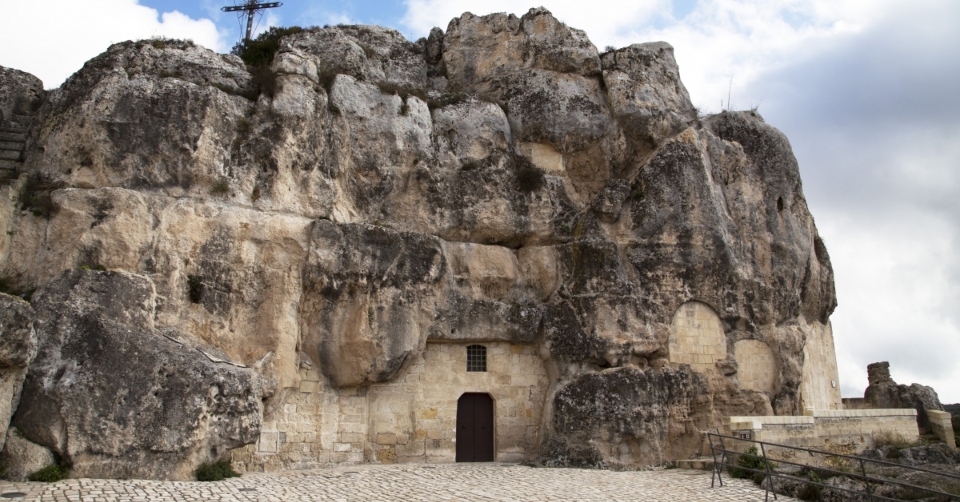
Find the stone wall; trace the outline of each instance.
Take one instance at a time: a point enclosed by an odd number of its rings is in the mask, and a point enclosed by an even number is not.
[[[470,392],[489,393],[494,401],[495,437],[495,459],[502,462],[519,462],[536,456],[539,444],[541,417],[548,384],[546,371],[533,345],[501,343],[484,343],[487,349],[487,372],[466,372],[466,343],[428,343],[426,351],[393,381],[358,389],[338,390],[329,387],[315,368],[301,368],[302,382],[298,391],[289,393],[283,405],[266,420],[258,443],[233,452],[233,464],[247,471],[269,471],[365,462],[380,463],[427,462],[425,463],[455,462],[457,401],[462,394]]]
[[[919,430],[916,423],[916,409],[878,409],[874,410],[815,410],[803,416],[774,416],[730,417],[723,433],[736,436],[747,433],[750,439],[779,444],[818,449],[844,454],[855,454],[875,446],[877,440],[892,439],[913,442],[919,440]],[[743,449],[748,448],[749,444],[743,443]]]
[[[956,449],[956,441],[951,414],[947,412],[935,410],[926,410],[929,419],[929,423],[931,431],[947,444]]]
[[[773,352],[766,343],[755,340],[740,340],[734,344],[735,359],[738,363],[738,375],[741,388],[766,392],[773,394],[776,390],[776,381],[778,370]]]
[[[830,410],[837,410],[841,408],[842,399],[840,392],[839,375],[831,323],[824,324],[814,322],[809,324],[801,323],[801,329],[807,338],[803,350],[804,357],[801,388],[801,409]]]
[[[714,311],[706,304],[699,302],[688,302],[681,306],[674,316],[671,328],[668,348],[670,362],[690,364],[693,369],[699,371],[708,371],[714,369],[716,361],[725,359],[727,355],[727,342],[718,317]]]

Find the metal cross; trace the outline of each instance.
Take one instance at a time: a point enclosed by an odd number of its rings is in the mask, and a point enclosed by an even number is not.
[[[247,16],[246,32],[244,40],[250,40],[254,16],[264,9],[274,8],[282,6],[282,2],[273,2],[257,3],[257,0],[244,0],[244,3],[240,5],[222,7],[222,12],[242,12],[241,16]]]

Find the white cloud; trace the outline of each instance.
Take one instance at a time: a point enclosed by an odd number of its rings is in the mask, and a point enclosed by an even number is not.
[[[160,37],[191,39],[198,44],[220,51],[227,50],[224,38],[210,19],[195,20],[177,11],[160,14],[154,9],[139,5],[136,0],[100,0],[94,4],[72,0],[45,0],[42,8],[38,8],[35,1],[9,2],[4,5],[4,25],[0,33],[0,65],[25,71],[39,77],[47,88],[57,87],[70,75],[81,68],[84,63],[107,49],[110,44],[127,40]]]
[[[450,20],[468,11],[476,15],[482,15],[499,12],[507,12],[521,16],[531,8],[542,5],[552,12],[558,19],[575,28],[585,30],[595,43],[611,34],[615,34],[637,24],[648,21],[657,15],[669,12],[669,0],[637,0],[628,2],[612,1],[603,1],[585,2],[577,0],[537,0],[529,5],[519,4],[513,0],[405,0],[407,11],[401,23],[411,29],[417,37],[427,35],[432,27],[446,28]]]

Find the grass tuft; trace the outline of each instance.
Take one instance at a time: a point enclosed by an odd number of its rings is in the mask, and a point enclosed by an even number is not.
[[[27,476],[27,480],[34,482],[56,482],[67,478],[70,469],[54,464],[52,464]]]

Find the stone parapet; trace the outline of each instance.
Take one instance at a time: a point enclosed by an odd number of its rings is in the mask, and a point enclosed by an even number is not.
[[[747,439],[792,446],[812,448],[845,454],[854,454],[873,447],[878,440],[890,438],[910,442],[919,440],[919,431],[916,422],[917,411],[913,409],[876,409],[872,410],[807,410],[804,416],[731,416],[724,428],[725,434]],[[749,448],[748,443],[733,446],[739,450]]]

